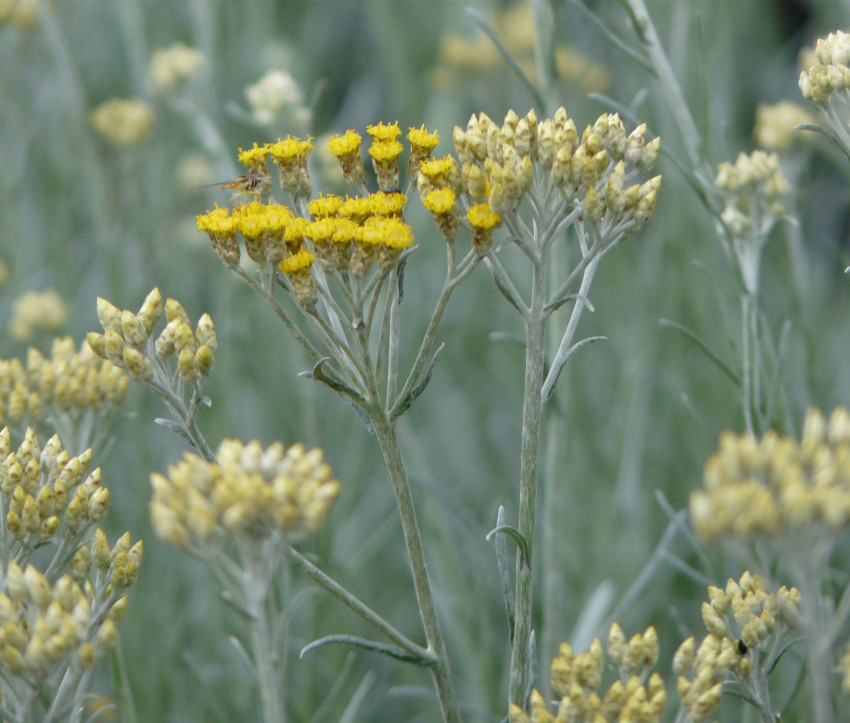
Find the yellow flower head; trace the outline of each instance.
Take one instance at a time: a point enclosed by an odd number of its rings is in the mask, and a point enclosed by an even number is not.
[[[307,236],[312,240],[314,244],[319,245],[329,243],[333,238],[337,223],[337,219],[331,218],[322,218],[311,223],[307,229]]]
[[[204,214],[196,216],[197,226],[198,230],[212,234],[229,234],[235,232],[236,228],[235,223],[235,219],[231,216],[228,208],[219,208],[217,205],[216,208]]]
[[[480,254],[486,253],[492,245],[493,232],[496,227],[501,224],[501,217],[491,209],[488,203],[482,203],[471,207],[467,212],[467,219],[472,230],[472,244],[474,249]]]
[[[382,246],[399,251],[413,244],[413,233],[411,227],[397,218],[373,217],[366,220],[363,226],[362,240],[364,244],[372,246]]]
[[[287,136],[286,140],[280,140],[268,146],[268,151],[272,156],[275,162],[282,165],[291,165],[296,163],[302,166],[306,164],[306,160],[310,152],[314,148],[311,142],[312,138],[308,137],[306,141],[299,138],[294,138]]]
[[[435,190],[429,191],[423,202],[426,208],[433,214],[440,215],[449,213],[454,207],[456,199],[456,194],[449,188],[441,188]]]
[[[284,233],[284,240],[288,248],[292,250],[300,248],[307,233],[311,222],[307,219],[300,217],[295,217],[288,224]]]
[[[482,203],[471,207],[467,213],[467,219],[470,225],[474,229],[484,231],[491,231],[501,224],[501,217],[493,211],[488,204]]]
[[[239,152],[238,161],[252,171],[262,170],[266,168],[266,161],[269,151],[269,145],[258,146],[255,141],[252,149],[244,150],[240,147]]]
[[[372,214],[372,205],[369,197],[359,197],[351,198],[347,197],[345,201],[340,207],[338,213],[340,217],[348,218],[359,224]]]
[[[437,131],[432,132],[426,131],[424,124],[418,129],[411,127],[407,136],[407,138],[411,145],[411,150],[413,154],[422,157],[427,157],[436,148],[439,143],[439,135]]]
[[[353,221],[347,218],[341,218],[336,220],[332,239],[335,244],[345,245],[353,241],[358,241],[362,233],[362,227]]]
[[[461,172],[456,162],[452,156],[446,156],[440,159],[424,161],[420,164],[419,169],[420,177],[425,179],[431,188],[436,188],[449,187],[457,191],[461,178]]]
[[[386,142],[374,142],[369,149],[369,154],[376,163],[395,163],[400,155],[403,151],[403,147],[401,143],[397,141],[390,141]]]
[[[312,200],[308,203],[308,212],[316,219],[336,215],[340,207],[343,203],[343,199],[339,196],[330,193],[327,197],[320,195],[320,197]]]
[[[367,132],[372,139],[373,143],[390,143],[396,140],[401,132],[398,122],[391,124],[385,124],[381,122],[377,125],[371,125],[367,126]]]
[[[291,210],[286,206],[274,203],[270,201],[264,212],[265,223],[268,232],[274,235],[282,235],[290,222],[293,220],[294,216]]]
[[[281,261],[278,267],[280,271],[289,275],[293,275],[310,269],[315,259],[314,255],[307,249],[303,248],[296,253]]]
[[[334,135],[329,138],[328,149],[331,154],[338,158],[349,158],[359,153],[360,146],[362,138],[358,133],[353,130],[347,130],[343,136]]]
[[[394,216],[400,214],[408,200],[403,193],[387,193],[379,191],[379,192],[372,194],[368,197],[370,202],[372,214],[380,216]]]

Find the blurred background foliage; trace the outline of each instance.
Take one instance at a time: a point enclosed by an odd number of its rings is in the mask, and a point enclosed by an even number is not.
[[[9,273],[0,296],[0,319],[8,329],[14,300],[26,291],[56,289],[71,312],[61,331],[79,339],[96,327],[96,296],[134,310],[153,286],[180,300],[193,318],[208,310],[219,331],[218,365],[205,388],[214,405],[200,420],[213,446],[226,436],[322,446],[344,488],[342,497],[310,555],[415,640],[420,632],[392,494],[377,446],[352,411],[324,389],[297,376],[308,360],[262,304],[226,270],[194,227],[194,215],[226,200],[217,189],[192,188],[236,175],[236,149],[291,133],[318,136],[385,120],[440,130],[443,153],[451,151],[451,129],[482,110],[499,122],[510,107],[523,116],[534,100],[461,4],[447,0],[28,0],[18,0],[17,12],[0,29],[0,255]],[[608,336],[573,359],[559,384],[540,503],[551,554],[538,561],[539,644],[543,672],[562,639],[580,647],[607,630],[608,615],[651,560],[649,584],[617,614],[628,635],[654,623],[668,656],[690,633],[699,633],[704,586],[655,549],[669,520],[654,496],[659,489],[675,510],[684,507],[722,428],[744,426],[736,388],[686,338],[658,324],[665,317],[696,331],[730,366],[737,367],[738,287],[709,215],[669,158],[659,159],[664,183],[652,222],[603,263],[592,295],[596,313],[585,317],[582,334]],[[482,267],[455,295],[439,336],[446,344],[430,388],[399,424],[454,669],[469,720],[497,721],[506,700],[507,629],[491,543],[484,542],[501,504],[515,520],[523,359],[519,345],[492,341],[491,332],[521,333],[521,325]],[[199,565],[156,540],[148,522],[149,471],[161,471],[183,453],[183,442],[151,421],[164,410],[135,386],[103,468],[113,493],[109,535],[128,529],[146,542],[146,561],[122,630],[122,649],[139,721],[249,721],[255,710],[253,683],[227,637],[240,629],[236,615],[217,599],[215,585]],[[757,104],[797,101],[798,54],[820,35],[846,26],[850,5],[846,0],[729,0],[666,2],[648,3],[714,165],[752,149]],[[847,208],[848,164],[822,140],[804,137],[783,160],[794,178],[798,224],[782,224],[766,247],[762,303],[775,338],[787,319],[791,324],[784,370],[789,416],[796,430],[809,403],[828,409],[850,398]],[[435,720],[438,714],[427,674],[360,651],[327,646],[298,661],[301,646],[328,633],[369,634],[361,621],[292,571],[287,673],[292,720]],[[558,98],[580,128],[613,107],[597,93],[634,110],[669,153],[683,159],[681,138],[651,76],[611,45],[576,3],[551,2]],[[443,277],[443,242],[416,198],[407,213],[420,247],[406,269],[406,333],[414,345]],[[89,119],[93,108],[112,98],[142,98],[156,116],[146,138],[126,148],[97,135]],[[256,123],[244,90],[271,70],[285,71],[301,86],[306,113]],[[533,80],[534,34],[527,4],[474,2]],[[204,65],[178,92],[156,93],[147,71],[153,51],[179,42],[203,52]],[[670,549],[715,584],[742,571],[717,553],[704,570],[686,542],[677,537]],[[611,0],[587,0],[586,5],[634,44],[623,7]],[[0,356],[21,356],[29,343],[48,349],[49,331],[24,340],[0,334]],[[317,162],[313,169],[315,189],[336,190],[324,182]],[[100,690],[110,696],[109,671],[105,669]]]

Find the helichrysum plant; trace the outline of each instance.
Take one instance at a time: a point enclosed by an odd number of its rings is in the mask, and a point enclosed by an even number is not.
[[[813,721],[827,722],[836,720],[836,685],[833,681],[838,645],[845,635],[850,608],[846,589],[835,599],[827,592],[831,578],[830,561],[833,548],[850,523],[850,480],[847,463],[850,446],[850,411],[839,406],[827,420],[816,408],[808,412],[800,441],[771,431],[759,438],[751,434],[723,433],[716,453],[706,463],[703,488],[692,493],[690,507],[694,529],[703,540],[721,542],[767,579],[777,568],[791,580],[804,600],[797,625],[804,636],[812,697]]]
[[[501,126],[482,113],[452,132],[456,155],[434,156],[440,137],[424,128],[410,128],[405,191],[398,162],[403,151],[398,123],[368,126],[370,159],[380,191],[370,194],[360,146],[363,137],[352,129],[330,139],[328,150],[338,159],[344,177],[357,196],[313,195],[307,161],[314,148],[310,140],[290,138],[240,152],[239,159],[248,172],[235,183],[238,195],[254,199],[230,209],[218,208],[198,217],[198,229],[207,232],[218,257],[257,291],[316,362],[311,375],[348,398],[377,436],[389,468],[399,506],[419,605],[433,661],[422,661],[431,666],[444,717],[456,721],[459,716],[439,622],[436,618],[413,503],[393,425],[426,387],[437,357],[432,351],[441,318],[452,291],[483,259],[502,292],[526,324],[526,388],[518,528],[499,527],[519,541],[516,602],[508,601],[513,652],[511,700],[523,705],[530,691],[531,639],[531,562],[541,413],[567,360],[579,345],[571,343],[600,259],[651,218],[661,178],[641,178],[656,162],[660,139],[647,140],[645,125],[627,134],[619,116],[605,114],[580,134],[564,109],[540,123],[534,110],[521,118],[511,110]],[[398,307],[402,299],[402,276],[413,248],[413,233],[402,216],[414,187],[445,241],[448,274],[407,378],[399,377],[400,324]],[[500,258],[495,232],[504,225],[508,242],[517,245],[531,263],[531,298],[524,300]],[[545,325],[555,309],[573,302],[573,311],[552,365],[544,370]],[[551,283],[548,273],[551,250],[562,243],[569,229],[576,237],[572,271]],[[277,166],[280,187],[289,197],[289,205],[261,202],[268,191],[269,159]],[[468,251],[458,260],[457,237],[462,227],[470,237]],[[278,289],[293,300],[292,312],[280,305]],[[307,330],[293,318],[293,310],[307,322]],[[242,247],[253,265],[242,262]]]
[[[223,441],[213,462],[190,452],[168,470],[168,475],[154,474],[151,479],[154,492],[151,504],[151,517],[155,531],[164,541],[201,560],[214,574],[229,602],[245,615],[250,627],[250,657],[255,667],[261,699],[262,720],[270,722],[285,720],[284,692],[282,666],[286,608],[279,608],[276,595],[280,568],[289,555],[290,545],[320,531],[341,490],[318,448],[307,452],[300,444],[287,448],[278,442],[264,449],[257,440],[246,445],[236,440]]]
[[[107,513],[111,494],[102,483],[100,468],[89,470],[92,460],[91,448],[74,457],[63,446],[57,434],[42,444],[30,428],[18,448],[13,447],[8,427],[0,432],[0,503],[4,517],[0,530],[0,661],[0,714],[4,720],[13,722],[78,720],[86,697],[92,669],[98,657],[117,643],[117,625],[122,620],[128,603],[127,590],[135,582],[142,559],[142,542],[132,543],[128,532],[110,548],[105,535],[97,526]]]

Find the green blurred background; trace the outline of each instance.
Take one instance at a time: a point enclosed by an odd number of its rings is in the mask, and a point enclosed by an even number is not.
[[[318,136],[385,120],[439,130],[447,154],[453,126],[483,110],[499,122],[510,107],[522,116],[534,101],[459,3],[442,0],[219,0],[38,0],[32,23],[8,21],[0,29],[0,255],[10,275],[0,294],[0,323],[10,319],[13,300],[25,291],[55,288],[71,310],[63,331],[78,339],[97,327],[96,296],[134,310],[153,286],[180,300],[193,318],[208,310],[218,330],[217,366],[205,388],[213,403],[200,422],[213,446],[226,436],[322,446],[345,490],[323,534],[308,549],[325,569],[417,641],[420,629],[389,481],[376,444],[350,409],[327,390],[297,376],[309,361],[258,299],[222,265],[194,225],[194,215],[227,200],[218,191],[187,188],[187,163],[205,161],[211,183],[233,177],[237,149],[291,133]],[[606,630],[607,616],[651,559],[650,583],[618,616],[628,635],[656,624],[663,644],[662,673],[679,641],[702,630],[698,610],[705,588],[654,549],[669,521],[654,496],[660,489],[675,509],[684,507],[722,428],[744,426],[736,388],[692,344],[657,322],[666,317],[697,331],[731,366],[737,366],[738,288],[709,215],[669,158],[660,158],[664,182],[653,221],[602,264],[580,334],[610,338],[584,350],[571,362],[558,387],[540,508],[554,554],[537,562],[538,601],[547,595],[546,618],[537,621],[542,676],[562,639],[583,647]],[[491,332],[521,333],[521,325],[482,267],[455,294],[439,336],[446,344],[429,389],[399,424],[453,666],[469,720],[497,721],[505,714],[508,632],[491,544],[484,540],[503,504],[510,522],[516,514],[523,352],[518,345],[491,341]],[[240,632],[240,621],[220,600],[207,571],[154,538],[147,515],[150,470],[162,471],[183,453],[183,442],[151,421],[164,412],[158,400],[134,386],[103,469],[113,497],[107,532],[145,538],[145,561],[121,632],[138,721],[227,721],[256,719],[254,683],[227,638]],[[714,164],[751,149],[756,105],[797,100],[798,52],[831,30],[847,26],[850,2],[759,0],[648,2]],[[766,247],[762,303],[774,336],[790,321],[784,376],[794,429],[811,403],[828,410],[850,398],[847,222],[847,161],[826,145],[809,138],[783,160],[795,177],[799,225],[783,224]],[[298,661],[302,645],[329,633],[372,634],[358,618],[291,570],[289,580],[288,706],[291,720],[433,721],[439,717],[428,674],[370,654],[327,646]],[[667,151],[683,159],[681,138],[652,77],[614,48],[574,3],[551,3],[554,39],[564,50],[557,96],[580,128],[612,108],[593,91],[634,109]],[[418,250],[407,268],[404,330],[409,362],[443,278],[443,242],[415,197],[406,216],[417,232]],[[150,135],[135,146],[118,147],[94,132],[88,114],[111,97],[144,99],[156,113]],[[272,70],[287,71],[300,85],[309,114],[284,111],[269,124],[255,122],[244,89]],[[172,93],[155,93],[147,74],[151,53],[177,42],[199,49],[207,60],[197,75]],[[533,68],[534,38],[522,29],[527,10],[500,1],[472,5],[491,20],[525,67]],[[634,45],[625,14],[614,0],[588,0],[587,5]],[[712,568],[699,571],[715,584],[741,572],[736,563],[710,550]],[[26,342],[1,333],[0,356],[21,356],[30,342],[49,350],[48,333]],[[692,548],[677,537],[670,550],[698,568]],[[111,696],[110,661],[105,662],[98,689]],[[332,190],[314,165],[315,189]],[[506,262],[519,271],[522,259],[506,252]],[[793,243],[802,243],[804,256],[792,262]],[[786,678],[793,685],[797,663],[790,661]]]

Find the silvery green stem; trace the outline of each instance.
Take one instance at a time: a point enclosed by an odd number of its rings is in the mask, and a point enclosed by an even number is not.
[[[515,628],[511,656],[509,701],[524,709],[530,684],[530,652],[529,645],[532,629],[533,598],[532,581],[532,566],[536,508],[538,459],[540,446],[541,419],[543,404],[541,392],[544,379],[544,356],[546,285],[546,262],[533,265],[531,300],[526,318],[526,350],[521,452],[520,487],[518,530],[527,542],[527,557],[517,554]]]
[[[462,720],[457,700],[441,627],[437,615],[430,583],[410,486],[394,427],[385,414],[373,408],[370,416],[390,474],[399,512],[419,609],[429,649],[438,659],[431,667],[444,721],[448,723],[457,723]]]
[[[269,581],[264,578],[265,570],[261,560],[250,560],[246,566],[244,592],[246,608],[252,617],[249,624],[252,656],[256,672],[263,723],[285,723],[285,712],[283,706],[282,676],[278,672],[279,652],[273,648],[275,637],[272,633],[268,604]]]

